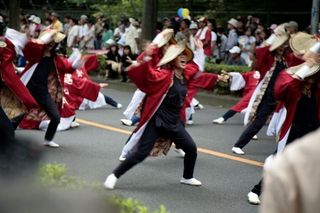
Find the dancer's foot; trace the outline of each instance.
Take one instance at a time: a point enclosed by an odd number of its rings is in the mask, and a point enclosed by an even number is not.
[[[59,144],[58,144],[53,141],[46,141],[45,139],[44,145],[50,147],[54,148],[58,148],[59,146]]]
[[[185,152],[181,149],[179,149],[175,148],[174,150],[180,157],[184,158],[185,156]]]
[[[183,184],[195,186],[201,186],[202,184],[200,181],[194,178],[187,179],[183,178],[180,180],[181,185],[182,184]]]
[[[247,196],[248,198],[249,203],[255,205],[259,205],[260,203],[260,199],[258,195],[258,194],[255,193],[251,191],[252,192],[249,192]]]
[[[104,183],[104,186],[106,189],[113,190],[117,182],[118,178],[113,174],[109,175],[106,179]]]
[[[238,155],[244,155],[245,153],[241,148],[237,147],[233,147],[232,150],[232,152]]]
[[[255,134],[252,138],[252,140],[258,140],[258,136],[256,135]]]
[[[122,119],[120,120],[122,124],[128,126],[132,126],[133,122],[129,119]]]
[[[225,121],[223,117],[221,117],[212,121],[214,124],[221,124],[225,122],[223,121]]]

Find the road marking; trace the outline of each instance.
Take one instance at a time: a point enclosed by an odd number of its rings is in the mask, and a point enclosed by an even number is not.
[[[255,166],[262,167],[263,165],[263,163],[258,161],[248,159],[240,157],[235,157],[237,156],[230,155],[212,150],[198,147],[198,152],[210,155],[217,157],[226,159],[243,163]],[[76,118],[77,122],[90,126],[96,127],[102,129],[120,133],[128,135],[129,135],[133,132],[103,124],[97,123],[92,121]]]

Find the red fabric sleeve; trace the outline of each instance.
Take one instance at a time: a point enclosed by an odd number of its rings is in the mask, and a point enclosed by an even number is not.
[[[9,89],[15,93],[18,97],[21,102],[26,106],[28,110],[39,107],[38,106],[38,105],[29,91],[21,81],[19,76],[15,74],[15,70],[13,65],[12,62],[12,58],[14,58],[15,54],[16,53],[11,50],[7,48],[2,52],[1,72],[1,76],[3,81]]]
[[[56,64],[58,72],[61,73],[71,73],[76,69],[73,69],[71,63],[68,62],[67,58],[66,58],[62,56],[58,56],[56,57],[55,58]]]
[[[32,64],[34,64],[40,61],[41,57],[42,57],[45,46],[44,44],[34,43],[36,42],[30,41],[26,44],[26,45],[24,49],[23,50],[24,56],[27,61]]]
[[[301,81],[297,79],[294,78],[285,71],[282,71],[279,75],[275,83],[274,90],[274,95],[276,100],[282,102],[287,103],[291,103],[298,100],[301,94]]]
[[[134,65],[129,67],[127,72],[128,76],[137,86],[140,90],[148,94],[152,94],[156,93],[160,90],[161,90],[165,87],[172,82],[172,75],[173,77],[172,71],[166,70],[161,70],[153,68],[151,64],[153,62],[149,61],[148,62],[144,62],[138,65]]]
[[[90,80],[86,79],[78,78],[74,78],[74,79],[76,86],[80,92],[80,96],[84,98],[88,99],[92,101],[95,101],[97,98],[101,88],[100,85]]]

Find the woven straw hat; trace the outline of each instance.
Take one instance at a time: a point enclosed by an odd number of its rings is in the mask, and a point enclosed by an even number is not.
[[[301,64],[297,66],[291,67],[287,69],[287,72],[293,75],[294,73],[295,75],[298,71],[301,72],[305,72],[305,74],[304,78],[310,77],[311,76],[315,74],[320,70],[320,66],[319,64],[311,66],[311,67],[306,63],[302,63],[304,64]]]
[[[270,37],[272,36],[272,39],[270,41],[271,44],[270,45],[269,51],[271,51],[271,52],[275,50],[281,46],[289,39],[289,35],[286,33],[281,33],[283,34],[275,35],[277,34],[272,34]]]
[[[172,38],[173,40],[174,30],[172,29],[166,29],[164,30],[158,34],[157,35],[152,42],[153,43],[158,44],[156,45],[160,48],[170,41]]]
[[[40,34],[39,39],[40,40],[46,43],[51,43],[49,42],[54,41],[56,43],[60,43],[66,36],[66,35],[55,30],[49,29],[48,29],[44,31]]]
[[[191,50],[186,46],[184,42],[178,42],[180,43],[170,45],[165,54],[160,61],[158,65],[159,66],[165,65],[166,64],[172,61],[176,58],[182,53],[184,52],[186,54],[187,58],[187,62],[191,61],[193,57],[193,54]]]
[[[299,32],[296,34],[291,36],[289,43],[292,50],[296,53],[300,55],[304,54],[318,41],[310,34],[308,34],[303,32]]]

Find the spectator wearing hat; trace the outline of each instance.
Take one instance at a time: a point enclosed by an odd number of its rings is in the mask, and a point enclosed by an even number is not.
[[[226,54],[228,54],[229,50],[233,47],[237,45],[238,41],[238,36],[236,31],[238,22],[236,19],[232,18],[228,21],[228,23],[227,27],[229,31],[228,33],[226,47],[225,52],[226,50]]]
[[[205,56],[207,57],[211,57],[212,55],[211,41],[212,37],[211,31],[207,26],[207,20],[205,17],[201,17],[198,21],[198,28],[199,28],[197,32],[196,37],[198,39],[202,42]]]
[[[88,33],[89,29],[87,24],[88,20],[88,16],[84,15],[81,15],[79,21],[79,33],[78,38],[79,48],[82,49],[84,48],[85,44],[84,37],[85,39],[85,37]]]
[[[226,64],[229,65],[242,66],[246,65],[246,63],[244,59],[242,58],[240,54],[241,54],[241,49],[237,46],[235,46],[229,50],[230,55],[231,54]]]
[[[59,32],[63,32],[63,25],[58,18],[59,17],[57,13],[56,12],[52,12],[50,17],[52,21],[51,28],[52,29],[53,29]]]

